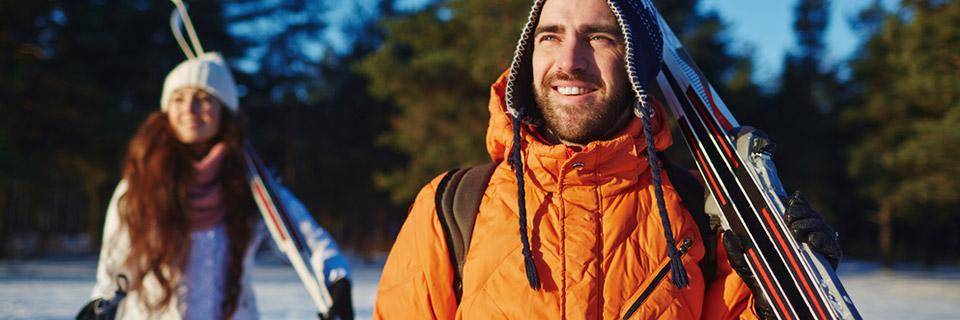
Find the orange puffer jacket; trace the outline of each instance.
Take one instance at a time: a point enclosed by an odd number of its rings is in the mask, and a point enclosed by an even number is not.
[[[679,290],[670,281],[670,275],[657,277],[669,262],[664,236],[644,151],[645,145],[639,119],[635,119],[620,135],[610,140],[592,142],[579,152],[573,152],[563,145],[549,145],[529,134],[522,134],[528,231],[535,263],[542,285],[539,290],[532,290],[525,275],[518,224],[516,176],[506,161],[501,162],[494,172],[482,200],[464,266],[462,302],[457,303],[452,285],[453,270],[434,203],[439,177],[423,188],[412,207],[387,260],[379,285],[374,317],[379,319],[599,319],[647,319],[754,318],[749,290],[730,268],[722,251],[718,255],[719,267],[715,282],[707,287],[697,262],[704,256],[704,246],[694,220],[682,206],[677,193],[664,174],[664,194],[673,232],[679,245],[687,244],[682,260],[690,280],[690,286]],[[512,147],[513,132],[504,99],[506,73],[492,87],[489,107],[491,114],[487,136],[487,148],[493,161],[505,160]],[[655,137],[656,148],[661,151],[673,143],[664,117],[654,117],[659,129]]]

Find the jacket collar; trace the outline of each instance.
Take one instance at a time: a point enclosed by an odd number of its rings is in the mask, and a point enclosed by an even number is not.
[[[531,132],[531,128],[525,128],[521,134],[521,139],[525,170],[536,184],[547,190],[554,190],[562,178],[567,183],[601,184],[613,179],[625,179],[634,180],[648,169],[645,153],[646,143],[643,137],[641,119],[633,118],[627,126],[612,139],[591,142],[577,152],[564,144],[550,144]],[[513,132],[504,95],[509,69],[491,86],[491,96],[489,105],[490,117],[487,134],[487,148],[492,160],[503,160],[508,156],[513,144]],[[668,123],[662,116],[654,116],[654,126],[659,128],[654,137],[656,150],[662,151],[672,144]],[[665,114],[663,109],[657,104],[657,114]],[[572,174],[571,170],[576,170],[578,174]]]

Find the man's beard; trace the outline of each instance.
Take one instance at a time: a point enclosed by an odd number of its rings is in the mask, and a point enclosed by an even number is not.
[[[630,104],[631,96],[626,88],[611,89],[606,87],[599,78],[581,73],[570,74],[558,71],[547,76],[534,90],[537,104],[542,112],[546,127],[553,135],[562,141],[584,145],[590,142],[603,139],[619,128],[613,128],[623,116]],[[551,84],[555,80],[572,80],[588,82],[597,86],[596,99],[580,105],[569,105],[552,101],[549,96],[552,92]]]

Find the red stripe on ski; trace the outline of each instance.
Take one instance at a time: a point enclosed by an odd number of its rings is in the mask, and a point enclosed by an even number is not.
[[[285,233],[284,229],[277,220],[277,215],[273,208],[268,204],[270,203],[264,194],[263,186],[259,184],[255,184],[256,188],[257,194],[261,201],[267,209],[267,210],[275,229],[277,230],[282,240],[287,240],[287,237]]]
[[[262,161],[252,148],[251,146],[247,145],[245,147],[254,165],[254,169],[257,175],[261,177],[260,185],[263,189],[262,191],[277,201],[273,202],[264,202],[272,205],[267,207],[271,209],[272,219],[279,219],[282,223],[279,228],[292,240],[297,250],[302,252],[306,246],[304,242],[299,236],[295,229],[295,225],[290,219],[278,196],[267,186],[267,181],[272,181],[273,178],[265,168]]]
[[[703,171],[707,173],[707,178],[710,178],[710,184],[713,188],[713,193],[717,195],[720,200],[720,204],[727,205],[727,198],[723,196],[723,192],[720,192],[720,187],[717,182],[713,177],[713,173],[710,172],[710,168],[703,168]],[[708,163],[703,161],[703,155],[700,154],[700,151],[697,151],[697,158],[699,158],[701,163]]]
[[[777,305],[781,310],[781,314],[785,316],[788,319],[793,319],[792,314],[788,308],[784,305],[781,297],[780,296],[780,292],[775,289],[769,275],[767,273],[756,254],[754,249],[750,248],[748,251],[750,257],[753,261],[763,280],[763,283],[767,286],[768,292],[772,294]]]
[[[717,141],[717,143],[721,145],[728,158],[735,168],[739,168],[740,164],[736,159],[726,141],[726,136],[718,130],[711,117],[706,111],[703,103],[693,90],[692,86],[687,88],[687,96],[690,101],[695,104],[696,110],[704,122],[706,122]]]
[[[727,201],[720,189],[709,167],[706,166],[707,163],[697,148],[693,148],[695,151],[695,153],[701,163],[704,164],[704,173],[705,171],[710,182],[715,194],[720,201],[723,206],[727,205]]]
[[[705,90],[711,109],[716,117],[720,123],[728,132],[733,130],[733,127],[728,120],[719,109],[717,106],[713,96],[711,87],[705,83],[704,86]]]
[[[786,253],[790,263],[796,273],[800,279],[809,298],[815,306],[822,319],[828,319],[819,300],[811,288],[808,279],[804,276],[805,274],[801,269],[794,256],[793,252],[784,239],[780,231],[777,227],[766,207],[761,210],[761,211],[771,230],[773,230],[775,236],[782,248],[782,251]]]

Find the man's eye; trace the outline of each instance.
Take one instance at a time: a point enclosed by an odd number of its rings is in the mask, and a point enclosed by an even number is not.
[[[613,43],[614,41],[613,39],[605,36],[599,35],[595,35],[590,37],[590,41],[600,41],[608,43]]]
[[[560,39],[557,36],[553,35],[542,35],[540,38],[540,42],[549,41],[556,41]]]

